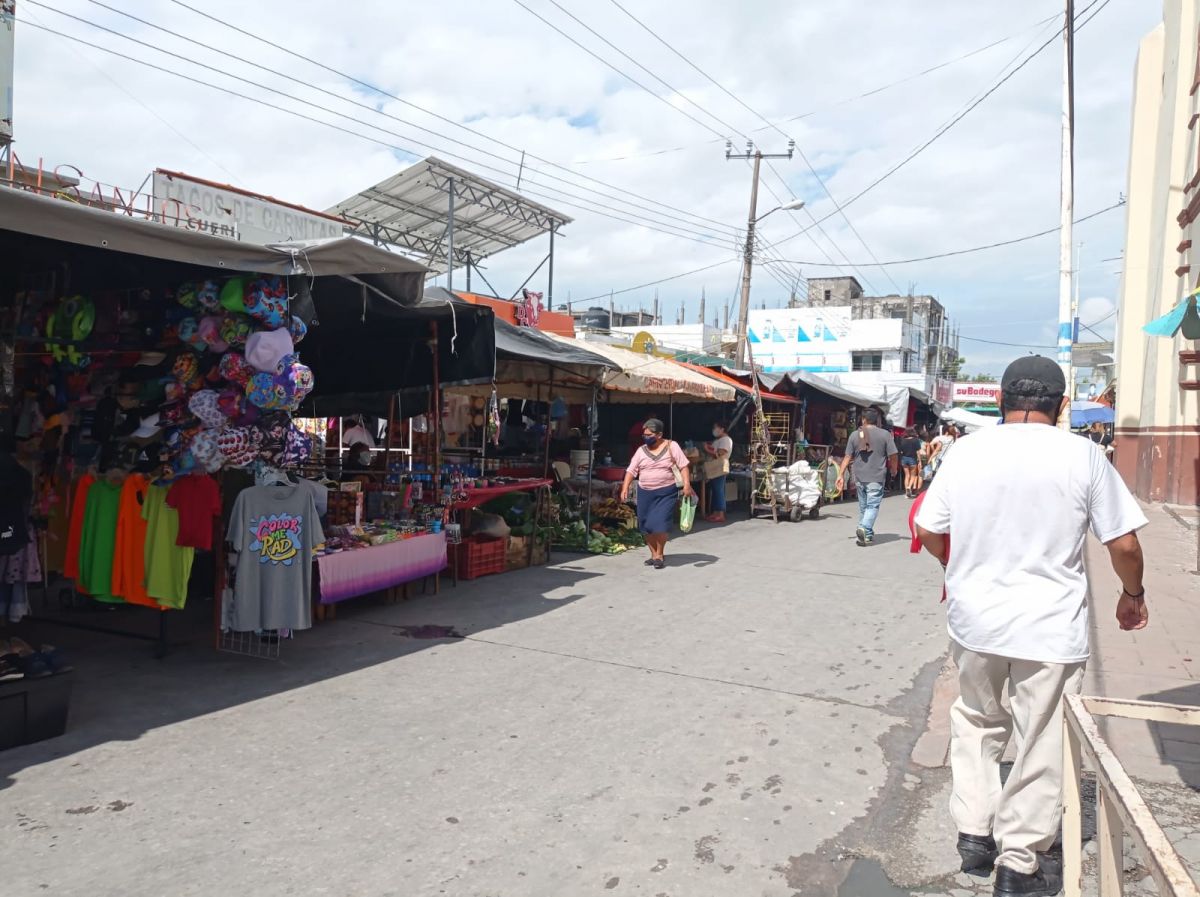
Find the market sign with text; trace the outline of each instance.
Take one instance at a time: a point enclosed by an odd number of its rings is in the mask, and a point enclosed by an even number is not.
[[[153,174],[154,206],[165,223],[262,245],[292,241],[337,238],[343,235],[344,222],[336,217],[228,186],[158,169]]]
[[[1000,386],[996,383],[966,382],[954,382],[953,399],[954,404],[965,403],[999,405]]]
[[[748,336],[755,363],[767,372],[782,372],[799,369],[815,372],[843,372],[851,370],[850,331],[850,307],[750,310]]]

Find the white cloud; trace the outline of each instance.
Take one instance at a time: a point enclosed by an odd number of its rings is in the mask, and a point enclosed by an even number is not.
[[[744,225],[749,178],[745,165],[727,162],[716,136],[634,87],[508,0],[445,0],[438,4],[356,4],[352,15],[313,0],[250,3],[214,0],[198,8],[287,46],[297,55],[282,54],[173,4],[115,0],[112,5],[236,54],[236,61],[202,50],[80,0],[51,0],[63,10],[375,124],[394,136],[274,96],[270,101],[425,155],[415,140],[426,139],[444,156],[511,185],[520,155],[303,62],[302,53],[536,156],[559,161],[634,155],[682,145],[684,152],[575,166],[573,176],[530,159],[522,185],[575,219],[557,245],[555,299],[604,293],[729,258],[730,265],[658,288],[666,308],[685,300],[693,312],[703,285],[711,308],[720,306],[737,285],[736,253],[622,224],[553,196],[561,189],[585,196],[584,174],[655,200],[738,228]],[[839,198],[848,199],[894,164],[985,88],[1019,49],[1054,26],[1028,27],[1061,11],[1054,0],[1015,0],[1001,5],[894,0],[865,16],[861,3],[842,0],[813,4],[760,0],[750,16],[742,6],[709,0],[659,0],[628,7],[755,109],[774,121],[821,109],[785,127]],[[322,208],[398,170],[406,157],[385,147],[18,26],[15,99],[17,150],[24,161],[72,162],[103,181],[134,187],[156,166],[179,169]],[[921,155],[846,211],[879,260],[919,256],[994,242],[1054,227],[1058,219],[1060,52],[1056,43]],[[1057,240],[1050,236],[995,251],[887,269],[900,287],[938,294],[967,334],[1013,343],[1053,344],[1057,303]],[[1077,211],[1083,215],[1111,204],[1125,188],[1132,67],[1138,40],[1160,17],[1154,3],[1111,4],[1077,37]],[[727,96],[606,2],[562,4],[732,128],[752,133],[765,150],[781,150],[787,141]],[[1119,263],[1099,263],[1120,254],[1124,216],[1116,211],[1082,225],[1084,319],[1115,299]],[[25,3],[19,15],[256,97],[262,91],[189,66]],[[487,277],[502,293],[514,290],[546,252],[545,239],[487,261]],[[523,1],[660,93],[667,91],[542,0]],[[871,261],[845,221],[835,215],[815,237],[836,260]],[[775,166],[818,217],[834,208],[802,162],[798,158]],[[865,100],[829,105],[1017,32],[1015,39]],[[1022,349],[963,342],[970,369],[997,369]],[[287,73],[403,118],[407,125],[287,82]],[[809,219],[780,212],[764,223],[764,239],[781,240]],[[753,301],[781,302],[785,289],[759,268]],[[786,258],[825,262],[806,237],[782,245]],[[499,160],[416,130],[414,123],[495,153]],[[881,292],[896,289],[880,268],[860,269]],[[652,288],[618,298],[625,306],[651,303]],[[719,234],[721,229],[691,219],[687,228]],[[676,96],[676,107],[704,120],[706,116]],[[659,221],[676,213],[646,204]],[[622,202],[593,196],[586,205]],[[765,190],[760,209],[777,204]],[[550,175],[581,182],[569,188]],[[249,68],[255,61],[280,74]]]

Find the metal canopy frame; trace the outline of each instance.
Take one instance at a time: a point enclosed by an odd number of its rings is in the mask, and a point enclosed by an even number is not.
[[[553,297],[554,240],[556,232],[574,219],[433,156],[432,156],[326,210],[351,221],[350,233],[417,254],[429,266],[431,276],[446,272],[448,289],[453,290],[453,270],[465,267],[469,291],[471,270],[479,272],[478,261],[546,233],[550,234],[548,303]]]

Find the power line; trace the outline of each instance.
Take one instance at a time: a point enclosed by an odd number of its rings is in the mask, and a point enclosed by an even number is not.
[[[953,117],[929,138],[900,161],[843,203],[842,208],[852,204],[874,189],[918,156],[999,89],[1035,58],[1055,42],[1065,27],[1065,23],[1054,34],[1003,76],[1000,80]],[[1091,4],[1076,15],[1077,21],[1099,4],[1092,16],[1075,27],[1076,31],[1080,30],[1094,18],[1112,0],[1092,0]],[[776,246],[795,238],[798,233],[777,242]],[[825,215],[818,221],[823,222],[837,213],[836,211]]]
[[[1057,346],[1033,344],[1024,344],[991,340],[966,336],[960,334],[958,338],[962,340],[966,340],[974,342],[1009,347],[1021,348],[1052,349],[1056,349]]]
[[[648,217],[649,213],[623,210],[563,191],[548,193],[525,189],[525,193],[625,223],[705,245],[725,248],[727,244],[720,241],[724,235],[694,230],[687,223],[657,221]],[[126,60],[317,124],[417,157],[418,153],[407,147],[385,141],[225,87],[169,69],[63,32],[29,21],[30,26]],[[481,168],[507,176],[509,172],[456,153],[442,150],[435,146],[265,85],[212,67],[85,20],[79,20],[138,44],[200,67],[336,116],[467,162]],[[33,0],[27,2],[72,18],[78,18]],[[605,207],[624,214],[601,211]]]
[[[750,139],[746,133],[725,121],[677,90],[671,84],[618,47],[555,0],[548,0],[551,4],[585,29],[688,103],[729,131]],[[602,58],[528,7],[522,0],[513,0],[520,6],[575,44],[674,110],[705,127],[716,136],[727,136],[698,120],[620,69]],[[735,95],[692,61],[677,50],[661,37],[635,18],[637,23],[652,34],[657,40],[686,62],[694,69],[758,118],[770,125],[767,119]],[[811,173],[834,204],[839,204],[801,149],[796,148]],[[870,255],[871,250],[848,217],[843,214],[846,224]],[[824,234],[829,241],[845,258],[845,254],[828,234]],[[797,196],[784,179],[780,179],[794,200]],[[780,131],[794,145],[794,139]]]
[[[516,161],[449,136],[370,105],[342,95],[292,75],[283,74],[268,66],[249,60],[229,51],[203,42],[130,13],[121,10],[99,0],[88,0],[95,5],[192,44],[285,79],[343,102],[356,106],[374,114],[378,114],[456,145],[464,147],[509,165],[517,166]],[[573,179],[581,177],[606,186],[613,190],[662,207],[685,217],[736,233],[736,229],[728,223],[704,217],[655,200],[651,200],[634,193],[615,187],[597,179],[575,173],[563,168],[573,178],[565,178],[543,171],[539,171],[525,166],[540,176],[634,207],[647,214],[662,217],[671,217],[620,198],[610,193],[586,186]],[[143,45],[158,48],[140,41],[130,36],[82,18],[48,6],[38,0],[30,0],[30,2],[72,19]],[[194,63],[204,68],[226,74],[224,70],[211,68],[200,63]],[[517,150],[497,141],[491,141],[516,153]],[[541,185],[548,189],[561,190],[562,188],[549,185]],[[473,130],[484,140],[492,140],[485,135]],[[598,202],[588,197],[587,201]],[[274,90],[266,86],[264,89]],[[404,139],[414,139],[409,136]],[[575,194],[565,194],[571,197]]]
[[[957,56],[893,81],[888,82],[858,94],[845,97],[822,106],[784,119],[781,123],[799,121],[825,111],[870,97],[925,76],[999,46],[1035,28],[1039,28],[1055,19],[1056,15],[1034,23],[1028,27]],[[719,139],[693,144],[670,147],[637,154],[570,161],[566,164],[577,165],[643,159],[691,149],[716,143]],[[623,6],[616,4],[627,15],[641,26],[647,27]],[[773,128],[772,123],[753,130],[757,132]]]
[[[595,301],[613,295],[619,295],[657,285],[686,277],[739,261],[736,257],[724,260],[648,282],[617,290],[611,290],[582,299],[574,300],[565,304],[569,307],[577,304]]]
[[[565,165],[543,158],[397,95],[332,66],[231,23],[181,0],[170,0],[176,5],[248,38],[277,50],[293,59],[298,59],[380,96],[385,97],[427,115],[455,128],[467,132],[516,154],[524,154],[530,159],[562,171],[575,178],[591,182],[691,218],[728,229],[728,223],[689,212],[588,175],[574,171]],[[591,192],[597,192],[574,181],[564,179],[564,182]],[[209,48],[232,58],[242,58],[217,48]],[[105,5],[109,9],[131,18],[137,17]],[[88,1],[103,6],[99,0]],[[555,177],[544,172],[538,172],[547,177]],[[297,80],[293,76],[285,76],[292,80]],[[355,102],[344,97],[345,102]],[[389,113],[379,112],[393,118]],[[183,38],[198,44],[190,38]],[[277,74],[273,69],[266,69]]]
[[[1058,226],[1047,230],[1020,237],[965,249],[951,251],[919,257],[881,262],[864,262],[856,263],[864,267],[883,267],[917,263],[974,253],[1021,243],[1058,232],[1062,226]],[[1075,219],[1074,224],[1083,223],[1125,205],[1125,199],[1085,216]],[[809,267],[843,267],[840,265],[828,265],[819,262],[796,260],[785,260],[788,264]]]
[[[689,57],[681,52],[655,31],[629,12],[616,0],[609,0],[660,43],[744,109],[789,140],[794,145],[799,156],[854,235],[870,256],[874,257],[874,253],[844,211],[844,207],[833,195],[825,181],[820,175],[792,136],[788,134],[726,87]],[[781,182],[794,199],[798,197],[784,178],[780,177]],[[826,233],[826,237],[844,257],[846,255]],[[893,284],[899,292],[900,286],[892,280]],[[549,0],[557,6],[556,0]],[[774,170],[769,162],[767,167]],[[814,220],[814,225],[821,223]],[[892,279],[889,272],[887,278]]]

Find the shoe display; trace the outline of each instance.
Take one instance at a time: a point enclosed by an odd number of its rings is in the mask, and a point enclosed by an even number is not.
[[[1020,873],[1005,866],[997,866],[993,893],[995,897],[1053,897],[1062,890],[1061,874],[1042,867],[1032,873]]]
[[[968,874],[984,876],[990,875],[994,866],[998,853],[996,842],[991,835],[981,836],[958,833],[957,849],[961,859],[961,871]]]

